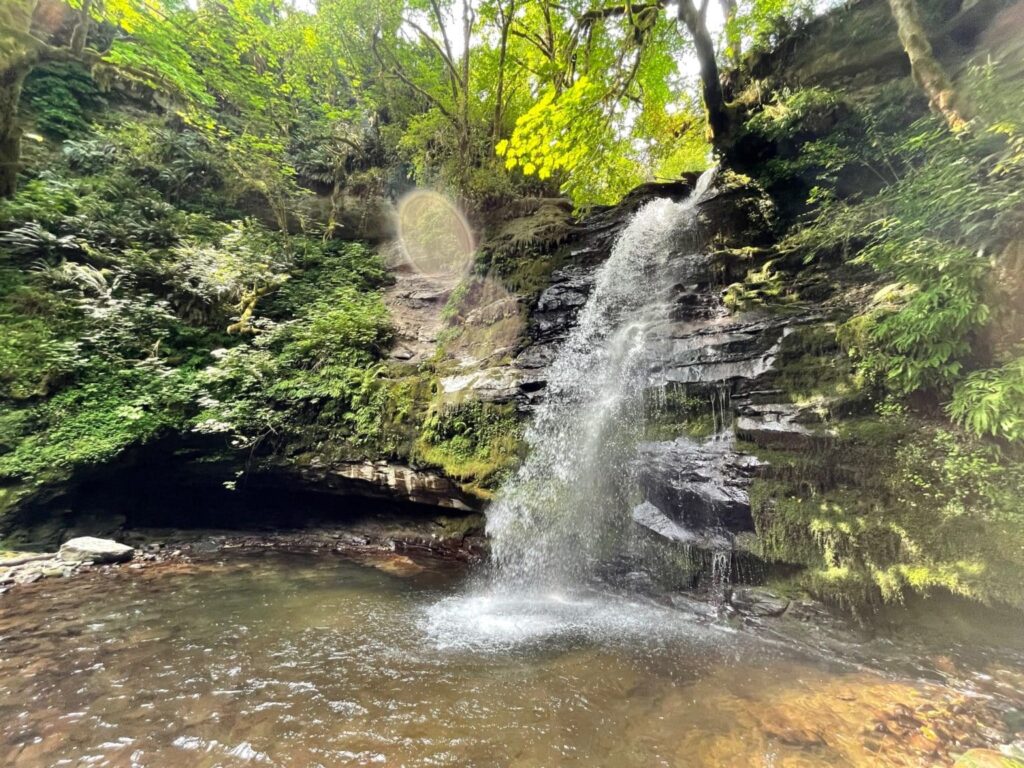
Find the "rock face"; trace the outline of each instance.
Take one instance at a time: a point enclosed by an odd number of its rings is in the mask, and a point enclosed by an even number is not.
[[[453,481],[434,471],[412,469],[406,465],[383,461],[363,461],[332,464],[313,462],[298,469],[300,479],[312,488],[322,491],[354,496],[365,496],[464,511],[476,510],[477,502],[463,492]]]
[[[741,587],[731,590],[729,597],[729,603],[740,613],[761,617],[773,617],[782,615],[790,606],[790,600],[778,596],[766,589],[751,587]]]
[[[748,488],[761,462],[738,448],[734,429],[769,431],[775,437],[803,437],[812,430],[804,423],[821,419],[792,406],[772,382],[779,358],[785,355],[786,340],[795,330],[818,321],[810,307],[796,307],[784,314],[763,311],[735,312],[725,303],[725,287],[748,268],[711,248],[713,241],[756,243],[766,230],[762,203],[753,192],[724,184],[699,205],[699,231],[686,237],[684,221],[664,279],[666,302],[662,320],[647,330],[648,393],[653,406],[647,418],[672,439],[647,441],[638,446],[634,465],[624,473],[644,497],[632,510],[634,523],[668,542],[713,551],[732,551],[737,536],[754,532]],[[546,370],[589,297],[597,269],[632,213],[647,201],[659,196],[680,197],[689,193],[689,185],[645,185],[616,208],[603,211],[580,225],[580,234],[569,243],[566,264],[557,270],[530,310],[527,335],[511,366],[518,376],[517,404],[527,414],[546,395]],[[706,416],[697,435],[676,405]]]
[[[134,555],[134,548],[111,540],[92,537],[78,537],[65,542],[60,548],[58,555],[59,559],[69,562],[89,562],[95,564],[119,563],[131,560]]]
[[[702,441],[683,436],[670,441],[641,444],[635,468],[638,485],[648,501],[663,510],[670,510],[677,522],[688,530],[707,532],[725,530],[733,533],[753,530],[747,486],[760,463],[755,457],[737,452],[731,435],[727,433],[712,436]]]

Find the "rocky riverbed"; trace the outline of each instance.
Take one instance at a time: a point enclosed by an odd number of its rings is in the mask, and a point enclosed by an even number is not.
[[[224,530],[129,530],[120,535],[120,541],[91,537],[75,537],[65,542],[57,552],[0,552],[0,596],[20,585],[30,584],[45,578],[66,578],[91,571],[124,568],[133,571],[161,564],[189,562],[197,557],[240,550],[292,551],[314,554],[331,553],[370,558],[400,571],[409,553],[473,563],[483,557],[487,544],[482,535],[482,517],[473,515],[460,517],[439,516],[422,519],[415,518],[381,517],[328,526],[281,532]]]

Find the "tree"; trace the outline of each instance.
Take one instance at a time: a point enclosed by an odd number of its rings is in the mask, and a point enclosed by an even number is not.
[[[40,0],[5,0],[0,9],[0,197],[8,197],[16,191],[21,155],[21,129],[19,119],[21,91],[27,76],[38,64],[54,61],[77,61],[92,71],[108,67],[123,75],[171,92],[186,94],[202,100],[205,95],[202,83],[181,46],[185,31],[177,27],[173,15],[156,0],[138,4],[130,0],[77,0],[72,4],[76,17],[72,32],[66,41],[54,43],[46,33],[35,30],[33,21]],[[89,38],[98,20],[120,25],[123,37],[116,40],[109,50],[102,52],[88,47]]]
[[[699,9],[692,0],[679,0],[678,9],[678,19],[688,30],[699,63],[703,98],[707,120],[713,143],[720,145],[724,143],[730,131],[731,123],[731,112],[727,105],[720,77],[714,43],[707,25],[707,12],[710,0],[702,0]]]
[[[921,19],[916,0],[889,0],[889,4],[897,26],[899,38],[910,61],[912,76],[928,97],[931,109],[943,117],[953,131],[962,131],[971,119],[962,99],[954,87],[950,78],[936,58]]]
[[[660,2],[606,6],[582,0],[562,9],[567,16],[553,24],[555,35],[548,35],[546,16],[526,17],[513,30],[528,48],[520,58],[529,60],[541,95],[518,120],[510,136],[495,147],[509,168],[519,168],[525,175],[557,179],[561,187],[579,205],[613,203],[630,188],[654,175],[674,175],[684,170],[699,170],[707,165],[708,149],[704,136],[704,121],[678,64],[689,50],[687,38],[679,34],[678,21],[668,15]]]

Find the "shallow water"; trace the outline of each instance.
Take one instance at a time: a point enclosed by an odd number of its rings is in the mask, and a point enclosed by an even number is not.
[[[463,576],[448,565],[378,562],[376,568],[335,557],[265,553],[183,566],[97,573],[64,582],[55,579],[25,587],[0,599],[0,766],[221,766],[458,765],[499,766],[942,765],[971,744],[1012,735],[1013,691],[1020,672],[1006,668],[975,678],[992,681],[993,691],[959,691],[949,685],[880,673],[724,623],[698,603],[669,608],[608,595],[541,595],[529,600],[465,594]]]

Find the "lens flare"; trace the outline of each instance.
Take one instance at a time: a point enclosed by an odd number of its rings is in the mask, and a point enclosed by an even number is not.
[[[410,193],[400,200],[397,209],[397,231],[399,242],[406,258],[415,270],[427,277],[438,280],[459,277],[467,272],[473,256],[474,242],[471,230],[463,215],[451,201],[437,192],[418,190]]]

